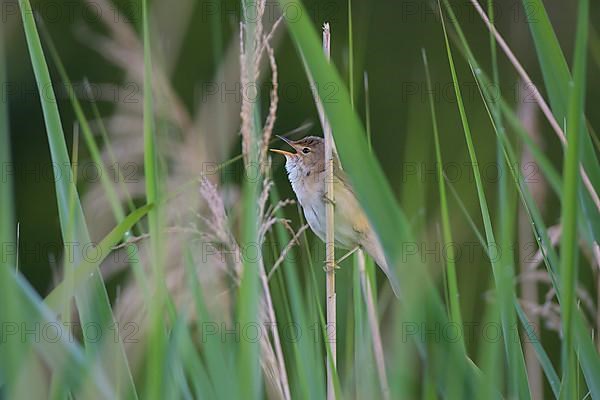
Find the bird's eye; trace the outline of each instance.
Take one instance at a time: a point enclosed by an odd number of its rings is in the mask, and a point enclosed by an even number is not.
[[[302,151],[304,154],[308,154],[310,151],[310,149],[306,147],[302,149]]]

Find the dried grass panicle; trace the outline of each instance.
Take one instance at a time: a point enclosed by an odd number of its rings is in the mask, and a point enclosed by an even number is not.
[[[247,100],[241,104],[234,102],[222,103],[217,95],[200,103],[195,110],[189,111],[171,84],[169,75],[173,68],[172,60],[166,59],[153,65],[155,112],[174,127],[177,139],[160,146],[161,155],[170,167],[166,172],[167,192],[196,179],[207,163],[221,162],[230,152],[241,123],[244,157],[248,156],[250,147],[254,145],[261,160],[261,168],[267,168],[268,154],[266,148],[274,127],[278,101],[277,68],[272,43],[281,18],[266,33],[261,20],[253,35],[252,46],[245,52],[243,26],[240,32],[240,42],[232,39],[217,74],[218,81],[235,83],[240,79],[246,89],[250,82],[258,87],[261,72],[270,69],[270,103],[264,129],[256,138],[251,136],[250,114],[253,107]],[[243,271],[242,257],[225,210],[227,206],[217,186],[218,178],[215,174],[210,180],[201,180],[199,190],[190,190],[170,200],[167,206],[166,226],[193,225],[194,229],[166,235],[166,284],[178,310],[184,310],[191,323],[195,317],[193,296],[189,290],[189,277],[184,266],[184,250],[191,251],[197,277],[211,315],[229,319],[233,291],[227,289],[228,282],[238,283]],[[106,33],[101,33],[84,23],[79,26],[80,37],[107,60],[125,72],[124,81],[112,85],[127,94],[127,84],[141,89],[143,80],[143,47],[133,25],[122,16],[111,18],[117,8],[108,0],[94,0],[94,7],[100,9],[101,23],[106,27]],[[143,111],[140,103],[118,101],[112,115],[95,123],[106,125],[113,153],[105,146],[101,156],[107,163],[114,158],[121,164],[142,165],[143,155],[141,136]],[[273,329],[261,343],[261,363],[269,392],[273,397],[290,399],[289,384],[277,331]],[[114,311],[121,322],[137,322],[139,326],[145,326],[147,294],[136,279],[131,278],[123,287]],[[90,225],[94,238],[103,237],[114,225],[109,205],[100,184],[95,184],[83,199]],[[272,184],[266,179],[259,209],[262,240],[274,223],[281,222],[289,229],[288,222],[274,218],[274,211],[287,203],[280,203],[274,208],[269,206],[268,189]],[[259,320],[267,322],[276,322],[264,267],[261,262],[260,268],[263,289],[259,307]],[[161,38],[153,37],[152,50],[162,50],[157,38],[179,48],[187,25],[169,23],[167,29],[161,30]],[[124,205],[128,196],[137,199],[145,196],[142,169],[138,167],[134,182],[125,184],[125,192],[118,191]],[[225,261],[222,254],[205,258],[200,247],[208,240],[223,244],[223,253],[234,254]],[[140,332],[140,343],[126,347],[133,368],[144,356],[144,332]],[[138,243],[140,265],[143,270],[151,261],[147,242],[141,239]],[[258,10],[261,16],[265,14],[265,1],[258,1]],[[252,68],[245,70],[247,60],[252,61]],[[160,5],[152,5],[150,14]],[[261,68],[261,59],[265,61],[266,68]],[[153,24],[160,26],[162,22],[153,20]]]
[[[227,217],[224,203],[222,198],[217,191],[216,185],[212,184],[208,178],[202,177],[200,180],[200,193],[206,204],[210,212],[211,217],[207,219],[210,228],[221,241],[228,241],[230,237],[230,233],[227,224]]]
[[[129,77],[125,78],[129,85],[134,84],[141,89],[143,80],[143,46],[136,33],[132,24],[122,15],[114,19],[115,6],[107,0],[87,0],[94,8],[100,10],[99,16],[111,35],[107,37],[92,32],[92,30],[84,25],[79,26],[80,36],[90,43],[91,47],[127,72]],[[161,116],[173,122],[184,131],[190,130],[192,126],[192,119],[183,102],[172,87],[162,68],[155,63],[153,70],[154,84],[154,89],[157,93],[157,110]],[[129,106],[134,105],[141,110],[142,102],[130,102]],[[123,93],[129,93],[128,85]]]
[[[282,20],[281,15],[276,21],[267,35],[263,34],[264,28],[262,21],[264,14],[266,1],[262,0],[257,3],[257,16],[252,18],[255,20],[253,41],[250,49],[246,48],[246,24],[240,23],[240,79],[243,90],[242,97],[242,104],[240,113],[241,121],[242,149],[246,166],[250,162],[249,157],[251,146],[256,146],[258,162],[261,168],[261,173],[265,174],[268,168],[268,145],[274,129],[279,98],[278,93],[278,70],[273,48],[270,42]],[[260,75],[262,58],[266,53],[271,73],[271,84],[269,110],[262,131],[262,139],[253,141],[252,128],[254,103],[259,94],[251,90],[258,90],[257,83]]]
[[[280,341],[275,322],[276,318],[268,284],[268,279],[262,259],[259,259],[259,273],[262,286],[262,293],[259,305],[259,319],[266,326],[270,327],[270,335],[262,335],[260,344],[261,352],[261,365],[272,395],[278,398],[290,399],[289,386]],[[243,265],[238,245],[230,231],[224,204],[215,186],[205,177],[201,182],[200,191],[209,208],[211,217],[204,217],[209,229],[214,233],[215,237],[227,243],[228,251],[237,254],[234,268],[236,285],[240,283],[243,272]],[[271,214],[265,214],[266,205],[268,201],[268,191],[273,185],[268,179],[263,182],[263,190],[259,202],[259,213],[261,222],[259,238],[262,243],[268,230],[277,221]]]
[[[271,70],[272,72],[270,100],[269,112],[264,126],[260,158],[261,165],[266,165],[265,161],[267,157],[268,145],[273,132],[278,104],[279,99],[278,96],[278,77],[277,66],[274,54],[274,50],[268,42],[266,36],[264,41],[267,52]]]
[[[259,0],[254,8],[258,14],[252,18],[253,24],[252,39],[248,37],[247,24],[241,22],[240,31],[240,81],[244,89],[240,113],[241,123],[242,149],[246,169],[252,168],[251,163],[258,162],[260,174],[267,177],[269,168],[268,157],[268,144],[274,128],[278,103],[278,97],[277,68],[273,49],[268,41],[272,34],[264,35],[264,31],[262,19],[264,15],[266,0]],[[276,323],[276,317],[272,301],[263,259],[259,256],[259,276],[263,290],[260,302],[260,318],[265,322],[269,322],[271,340],[261,341],[261,361],[269,392],[279,398],[290,399],[291,395],[284,358]],[[250,89],[258,90],[257,82],[260,74],[260,65],[264,48],[267,54],[271,71],[271,88],[269,112],[261,132],[256,132],[255,117],[254,112],[256,108],[254,102],[259,93],[250,93],[253,97],[248,96]],[[270,179],[265,178],[262,183],[262,188],[258,201],[258,219],[261,223],[258,229],[258,240],[263,243],[267,232],[279,219],[266,214],[269,197],[269,192],[272,186]]]
[[[245,165],[248,166],[250,162],[249,158],[250,156],[250,148],[252,141],[252,105],[248,100],[244,94],[242,97],[242,104],[240,113],[241,121],[241,126],[240,133],[242,137],[242,151]],[[247,64],[246,58],[247,54],[244,43],[244,24],[240,22],[240,82],[242,88],[249,88],[249,84],[250,80],[248,76],[249,73],[246,66]],[[246,93],[245,89],[242,94]]]
[[[209,242],[218,243],[223,246],[222,255],[224,260],[226,254],[232,254],[233,256],[229,258],[233,268],[233,273],[227,271],[234,279],[235,284],[239,284],[243,270],[242,263],[242,255],[240,248],[233,235],[230,229],[224,203],[222,198],[218,192],[216,186],[209,181],[205,176],[200,181],[200,193],[208,208],[209,216],[199,216],[205,222],[204,231],[205,237]]]

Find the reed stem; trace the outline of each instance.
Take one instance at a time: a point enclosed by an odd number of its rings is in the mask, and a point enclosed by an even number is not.
[[[330,347],[331,361],[327,363],[327,399],[331,400],[335,399],[335,393],[333,379],[336,366],[336,339],[337,335],[336,328],[336,301],[335,278],[335,250],[334,207],[333,155],[333,138],[331,128],[327,119],[322,116],[325,146],[326,179],[325,180],[327,201],[326,202],[326,286],[327,308],[327,337]],[[323,47],[327,60],[330,61],[330,28],[328,22],[323,25]]]

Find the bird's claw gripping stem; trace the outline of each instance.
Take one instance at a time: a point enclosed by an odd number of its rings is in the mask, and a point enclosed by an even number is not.
[[[335,206],[335,201],[327,196],[327,194],[323,194],[323,200],[327,203],[331,204]]]
[[[323,270],[326,272],[331,272],[332,270],[334,271],[340,269],[340,267],[337,263],[333,263],[333,268],[327,263],[325,263],[324,267],[323,265]]]

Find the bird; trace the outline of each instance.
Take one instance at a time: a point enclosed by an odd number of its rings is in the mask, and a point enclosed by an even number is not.
[[[285,166],[290,183],[304,214],[306,220],[310,228],[322,241],[326,243],[326,202],[332,201],[334,205],[334,225],[335,247],[350,250],[361,248],[370,255],[385,274],[397,298],[400,296],[400,286],[394,270],[389,266],[380,242],[357,198],[348,177],[340,167],[337,157],[333,156],[334,193],[333,200],[328,199],[326,195],[325,147],[323,138],[316,136],[307,136],[301,139],[294,141],[281,136],[276,136],[293,148],[294,152],[277,149],[269,149],[286,157]]]

